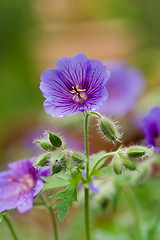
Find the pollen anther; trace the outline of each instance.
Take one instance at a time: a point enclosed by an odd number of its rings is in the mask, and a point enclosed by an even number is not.
[[[81,93],[81,92],[85,92],[87,90],[85,89],[79,89],[79,85],[76,85],[76,87],[72,86],[73,90],[69,92],[75,95],[73,97],[72,99],[74,100],[76,97],[77,96],[82,97],[80,98],[84,99],[84,97]]]

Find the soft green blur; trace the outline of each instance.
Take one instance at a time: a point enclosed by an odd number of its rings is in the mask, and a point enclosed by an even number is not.
[[[39,89],[40,75],[43,70],[54,67],[55,61],[64,56],[72,56],[79,52],[85,53],[87,57],[102,60],[123,60],[134,66],[139,67],[144,73],[147,83],[147,88],[133,112],[138,114],[145,113],[153,105],[160,104],[160,1],[156,0],[50,0],[41,1],[21,0],[8,1],[2,0],[0,4],[0,76],[1,80],[0,93],[0,169],[6,169],[6,163],[32,156],[39,152],[31,143],[36,135],[41,133],[41,129],[59,129],[75,139],[80,138],[83,143],[82,119],[79,115],[56,120],[46,114],[43,108],[43,98]],[[133,215],[133,208],[125,198],[125,194],[121,193],[117,211],[113,210],[111,206],[102,213],[95,209],[91,210],[93,215],[92,224],[95,240],[118,239],[128,240],[133,239],[134,224]],[[143,240],[160,239],[159,211],[160,197],[159,191],[160,183],[157,182],[132,189],[138,206],[139,212],[143,219],[143,227],[144,235],[154,225],[155,238],[152,232]],[[13,211],[11,217],[17,230],[20,234],[20,240],[51,239],[52,231],[48,214],[41,210],[36,209],[28,213],[21,215]],[[77,239],[84,239],[83,210],[73,208],[64,224],[60,225],[62,240]],[[143,140],[143,133],[136,127],[132,132],[131,113],[119,120],[125,137],[124,144],[130,145]],[[109,151],[113,149],[112,144],[106,145],[96,129],[97,138],[95,138],[96,123],[93,121],[90,128],[90,143],[92,151],[96,152],[104,148]],[[12,239],[4,222],[0,226],[0,239]],[[153,173],[158,170],[155,166]]]

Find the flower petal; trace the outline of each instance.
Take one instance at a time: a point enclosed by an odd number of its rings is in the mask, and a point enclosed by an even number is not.
[[[82,53],[78,53],[73,57],[63,57],[57,61],[55,65],[56,69],[62,72],[65,77],[71,84],[73,86],[80,85],[78,86],[83,87],[83,81],[85,80],[89,70],[90,70],[90,66],[88,58],[83,54]]]
[[[146,143],[149,147],[154,147],[154,150],[158,152],[160,152],[160,118],[160,106],[156,106],[152,108],[151,108],[147,115],[144,118],[141,125],[145,135]]]
[[[41,191],[43,187],[43,183],[42,179],[38,179],[35,184],[35,185],[33,189],[33,197],[37,196]]]
[[[29,191],[29,192],[22,194],[21,198],[19,200],[17,208],[18,212],[21,213],[21,214],[26,212],[32,209],[33,205],[33,195],[32,191]]]
[[[32,165],[31,159],[25,159],[23,160],[22,160],[14,162],[8,164],[9,169],[15,174],[17,175],[15,176],[23,176],[24,174],[28,174],[30,173],[30,169]]]

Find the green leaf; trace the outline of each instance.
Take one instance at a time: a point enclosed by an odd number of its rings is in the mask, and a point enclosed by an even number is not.
[[[61,178],[53,176],[53,177],[51,176],[49,177],[42,177],[42,178],[45,182],[43,187],[43,191],[55,188],[57,188],[66,186],[70,184],[68,180],[69,179],[63,178]]]
[[[2,222],[3,218],[3,217],[5,214],[5,212],[2,212],[0,215],[0,222]]]
[[[109,164],[109,165],[102,168],[101,169],[94,172],[94,176],[99,176],[104,175],[113,174],[113,172],[111,164]]]
[[[77,187],[77,186],[79,183],[82,177],[82,172],[79,172],[75,170],[76,171],[72,171],[70,176],[71,176],[69,180],[68,178],[68,180],[72,186]]]
[[[60,201],[56,203],[53,207],[58,207],[57,211],[56,212],[60,221],[63,222],[64,218],[68,211],[68,208],[71,207],[72,207],[72,202],[74,201],[78,201],[77,198],[77,191],[76,187],[75,187],[71,185],[69,186],[55,195],[51,196],[53,198],[57,199],[61,199]]]
[[[106,154],[106,151],[101,151],[95,154],[93,154],[89,157],[90,159],[90,168],[89,166],[90,170],[91,171],[93,167],[100,158]],[[98,164],[97,168],[101,167],[104,163],[106,159],[103,160]]]

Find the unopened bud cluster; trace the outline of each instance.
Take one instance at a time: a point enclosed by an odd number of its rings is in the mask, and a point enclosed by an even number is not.
[[[47,151],[47,153],[42,154],[37,160],[35,164],[34,165],[35,167],[40,166],[50,166],[52,169],[52,175],[57,173],[63,170],[66,171],[71,171],[74,169],[80,169],[84,170],[85,169],[84,164],[85,166],[85,157],[82,153],[78,152],[73,152],[69,150],[62,148],[62,141],[60,137],[53,133],[48,131],[47,133],[48,135],[48,139],[35,140],[36,144],[37,142],[43,150]]]
[[[47,132],[46,132],[48,139],[44,139],[36,140],[34,142],[39,144],[39,145],[43,150],[51,152],[51,151],[55,151],[56,149],[61,147],[62,145],[62,141],[60,137],[53,133],[49,131]]]
[[[146,157],[150,158],[152,155],[152,149],[146,148],[148,147],[140,146],[130,146],[132,147],[120,149],[116,155],[113,159],[112,161],[113,163],[113,168],[114,172],[118,175],[122,174],[123,168],[126,168],[131,171],[137,170],[137,167],[135,161],[136,159],[139,160],[145,157],[146,159]]]

